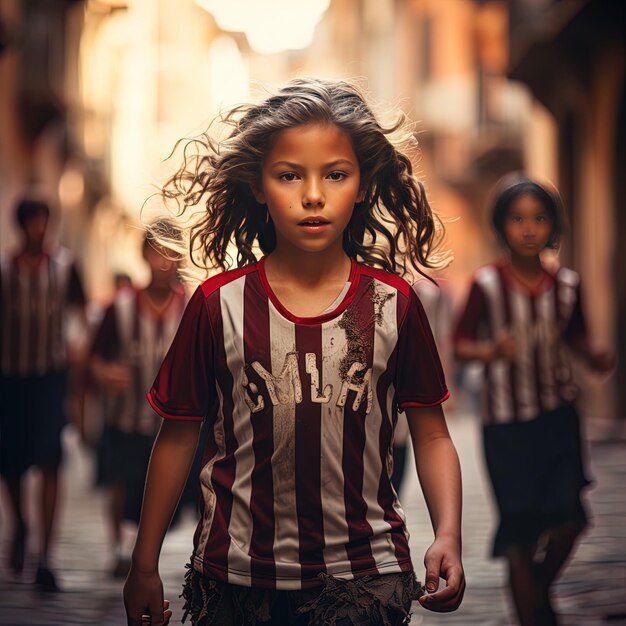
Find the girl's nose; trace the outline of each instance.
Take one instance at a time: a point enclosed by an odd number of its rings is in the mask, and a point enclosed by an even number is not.
[[[303,204],[305,207],[320,206],[324,205],[325,201],[322,189],[320,183],[317,181],[310,181],[305,188],[303,198]]]

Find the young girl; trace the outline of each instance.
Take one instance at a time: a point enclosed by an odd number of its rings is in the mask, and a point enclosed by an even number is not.
[[[476,273],[466,306],[455,331],[455,354],[461,360],[479,360],[485,363],[486,398],[483,430],[486,461],[501,518],[494,542],[493,555],[508,558],[513,600],[522,626],[545,626],[558,623],[550,602],[549,589],[574,547],[575,541],[588,520],[579,493],[588,484],[582,464],[578,417],[574,407],[576,389],[564,348],[569,347],[594,369],[603,372],[613,367],[612,355],[592,348],[587,334],[580,295],[580,279],[574,271],[562,267],[553,273],[543,268],[540,255],[545,248],[556,248],[563,228],[561,204],[556,190],[515,174],[504,178],[496,189],[491,211],[492,226],[509,254],[507,260],[483,267]]]
[[[139,531],[124,595],[129,624],[139,624],[142,614],[149,615],[153,625],[168,623],[171,613],[164,601],[157,563],[162,540],[193,458],[200,422],[209,419],[211,432],[200,472],[204,513],[194,538],[194,551],[183,594],[193,624],[406,624],[413,599],[434,611],[452,611],[460,605],[465,586],[461,558],[461,484],[459,464],[440,406],[448,395],[438,357],[423,309],[410,286],[397,275],[412,266],[428,265],[435,238],[435,222],[421,186],[413,177],[410,160],[387,139],[391,131],[380,126],[358,89],[343,81],[295,79],[259,105],[240,107],[226,119],[235,129],[220,145],[208,139],[201,144],[206,153],[190,157],[165,188],[165,196],[179,201],[184,211],[204,200],[202,221],[191,233],[191,251],[200,250],[204,264],[227,269],[229,243],[236,244],[238,268],[215,275],[196,289],[148,398],[154,409],[164,418],[152,455]],[[404,514],[391,484],[394,403],[408,415],[418,471],[436,536],[425,557],[427,595],[416,581],[410,556]],[[258,243],[265,256],[257,260],[252,247]],[[438,591],[439,577],[446,579],[446,587]]]
[[[122,288],[106,311],[93,341],[90,366],[94,380],[102,391],[105,416],[105,424],[98,452],[98,483],[105,486],[109,492],[108,520],[110,524],[116,558],[112,573],[116,577],[126,578],[130,564],[130,552],[123,539],[123,521],[138,523],[140,515],[142,496],[150,454],[161,420],[145,401],[145,388],[149,386],[173,338],[185,307],[185,295],[176,273],[177,265],[171,253],[161,247],[156,240],[154,233],[168,228],[166,223],[156,223],[144,236],[141,253],[150,270],[150,283],[142,290]]]

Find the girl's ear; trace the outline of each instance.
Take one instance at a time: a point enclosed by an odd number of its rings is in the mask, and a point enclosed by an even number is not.
[[[264,192],[256,185],[258,184],[254,184],[249,186],[253,195],[256,201],[260,204],[265,204],[266,202]]]
[[[366,192],[366,190],[365,189],[361,189],[359,192],[358,196],[357,194],[356,202],[359,203],[363,202]]]

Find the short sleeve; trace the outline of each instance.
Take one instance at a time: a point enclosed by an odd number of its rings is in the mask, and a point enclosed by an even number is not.
[[[111,305],[106,309],[101,322],[95,334],[91,347],[91,355],[100,357],[106,361],[110,361],[119,357],[119,340],[114,305]]]
[[[575,299],[571,316],[566,326],[565,333],[564,332],[565,340],[569,343],[575,343],[581,340],[586,340],[588,335],[587,329],[587,325],[583,309],[580,284],[576,286],[575,293]]]
[[[67,296],[67,301],[72,304],[83,306],[86,304],[86,298],[81,278],[75,265],[73,263],[70,269]]]
[[[439,404],[446,400],[449,396],[441,363],[426,314],[422,305],[414,291],[410,289],[408,308],[400,327],[398,339],[398,355],[395,384],[397,401],[400,408],[432,406]]]
[[[213,403],[214,394],[213,353],[213,339],[203,292],[200,286],[192,296],[186,308],[173,341],[164,359],[153,385],[148,393],[148,400],[155,411],[165,419],[203,421]]]
[[[462,313],[458,319],[455,327],[453,339],[455,343],[462,339],[473,340],[480,340],[484,334],[484,328],[488,318],[485,296],[482,290],[475,281],[471,287],[468,298]]]

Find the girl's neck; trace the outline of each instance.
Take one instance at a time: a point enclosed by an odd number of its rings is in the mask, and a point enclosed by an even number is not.
[[[524,283],[530,287],[534,287],[540,282],[544,275],[544,270],[539,255],[535,255],[528,257],[524,257],[511,252],[509,256],[510,262],[510,266],[514,274]]]
[[[309,318],[319,316],[329,309],[338,299],[350,276],[351,260],[341,248],[338,254],[329,249],[322,252],[306,254],[299,250],[295,256],[291,254],[285,255],[284,249],[277,248],[265,260],[264,271],[271,291],[287,314],[301,318]]]
[[[349,277],[351,266],[351,260],[342,248],[338,250],[312,254],[300,253],[296,256],[276,248],[267,258],[265,264],[265,270],[270,282],[288,282],[303,285],[314,285],[323,282],[345,282]]]
[[[44,251],[42,243],[32,242],[26,242],[22,249],[22,256],[29,259],[38,259],[44,255]]]
[[[168,303],[173,294],[172,288],[170,283],[160,283],[156,281],[153,281],[146,287],[145,292],[151,302],[155,305],[159,306]]]
[[[30,272],[36,272],[45,256],[42,246],[25,244],[18,258],[18,262],[20,266]]]

